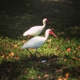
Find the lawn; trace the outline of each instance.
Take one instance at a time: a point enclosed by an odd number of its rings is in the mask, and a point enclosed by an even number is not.
[[[20,0],[16,0],[16,2],[12,0],[13,1],[8,0],[8,2],[3,0],[1,2],[0,12],[1,10],[0,17],[0,80],[80,80],[80,19],[79,21],[80,16],[80,12],[79,8],[80,6],[80,2],[68,2],[50,1],[43,1],[45,0],[39,1],[41,0],[36,1]],[[30,28],[31,26],[38,25],[42,24],[42,20],[43,18],[47,18],[53,24],[47,24],[46,27],[40,35],[40,36],[44,36],[44,33],[47,28],[51,28],[55,32],[58,37],[58,39],[55,38],[50,35],[48,40],[45,43],[45,44],[38,49],[38,52],[36,56],[37,59],[35,61],[34,56],[35,49],[31,49],[29,50],[33,53],[33,57],[31,59],[29,53],[26,49],[22,50],[21,48],[25,42],[27,42],[29,39],[27,37],[23,37],[23,32]]]

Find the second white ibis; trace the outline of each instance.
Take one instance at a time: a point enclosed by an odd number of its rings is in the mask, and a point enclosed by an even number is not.
[[[35,48],[36,49],[35,56],[36,54],[36,53],[39,47],[43,45],[48,38],[49,34],[51,34],[57,38],[56,34],[52,32],[52,30],[51,29],[47,29],[45,33],[45,37],[43,37],[37,36],[32,38],[22,46],[22,49],[27,49],[32,56],[32,54],[29,50],[28,48]]]
[[[34,26],[32,27],[28,30],[23,33],[23,36],[27,36],[31,35],[32,36],[36,36],[40,34],[46,25],[46,21],[47,22],[51,23],[50,22],[46,17],[45,19],[43,19],[42,23],[43,21],[43,25],[41,26]]]

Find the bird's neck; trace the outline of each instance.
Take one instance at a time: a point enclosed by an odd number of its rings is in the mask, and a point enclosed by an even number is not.
[[[49,36],[49,33],[45,33],[45,40],[47,40]]]
[[[43,22],[43,28],[47,25],[45,24],[47,23]]]

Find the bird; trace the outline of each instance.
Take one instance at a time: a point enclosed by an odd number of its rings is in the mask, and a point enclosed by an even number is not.
[[[44,37],[42,36],[36,36],[32,38],[21,47],[21,49],[27,49],[31,56],[32,54],[29,50],[29,48],[35,48],[36,49],[35,53],[35,57],[37,52],[37,51],[39,47],[43,45],[45,43],[49,36],[49,34],[51,34],[55,37],[58,38],[56,35],[51,29],[47,29],[45,32],[45,36]]]
[[[46,26],[46,22],[50,23],[50,21],[46,18],[44,18],[42,22],[44,24],[41,26],[34,26],[29,29],[23,33],[23,36],[28,36],[29,38],[29,34],[31,36],[36,36],[40,34],[45,27]]]

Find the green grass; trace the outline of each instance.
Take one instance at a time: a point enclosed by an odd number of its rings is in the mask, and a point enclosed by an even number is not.
[[[0,69],[1,67],[0,73],[1,77],[0,78],[2,80],[7,80],[5,79],[9,80],[11,79],[18,80],[16,79],[20,80],[24,80],[23,79],[25,80],[34,79],[36,80],[40,78],[40,80],[48,79],[49,77],[49,80],[53,80],[51,79],[57,80],[59,78],[65,77],[66,72],[67,73],[69,74],[68,79],[69,80],[73,80],[71,79],[75,80],[80,78],[79,73],[80,73],[79,69],[80,63],[80,47],[79,40],[74,39],[70,40],[60,39],[58,40],[54,38],[49,37],[51,38],[51,41],[48,42],[48,41],[41,47],[38,49],[39,54],[36,55],[38,56],[35,56],[39,59],[38,60],[34,60],[34,58],[29,58],[29,52],[28,54],[27,50],[22,50],[20,49],[23,44],[23,40],[15,40],[8,38],[2,39],[4,38],[0,38],[0,44],[2,45],[0,49],[1,49],[0,52],[1,50],[0,59]],[[43,63],[41,61],[43,60],[47,60],[47,62]],[[69,46],[71,50],[69,51],[67,51],[67,49]],[[14,55],[9,55],[13,52]],[[33,52],[34,52],[34,50],[30,50]]]
[[[2,3],[5,3],[6,7],[2,5],[0,6],[4,9],[1,9],[0,18],[0,80],[79,80],[80,78],[80,36],[80,19],[79,21],[80,13],[79,7],[80,5],[76,2],[72,3],[62,2],[58,2],[50,1],[51,2],[38,1],[34,2],[36,1],[31,2],[27,0],[28,1],[23,0],[23,1],[20,0],[19,4],[16,4],[19,2],[17,1],[13,3],[11,1],[7,2],[7,3],[3,0]],[[44,35],[44,31],[48,28],[50,27],[54,29],[53,30],[57,35],[60,38],[58,39],[57,39],[51,36],[49,36],[49,38],[45,44],[38,49],[38,52],[36,56],[38,60],[34,60],[34,55],[35,49],[30,49],[30,50],[33,54],[33,58],[30,58],[30,55],[26,49],[22,50],[21,48],[23,44],[29,40],[27,37],[24,37],[22,36],[23,32],[29,28],[34,25],[42,24],[41,22],[44,17],[45,19],[45,17],[49,19],[52,23],[53,24],[48,24],[42,33],[41,36]],[[46,62],[42,64],[42,60],[46,60]]]

